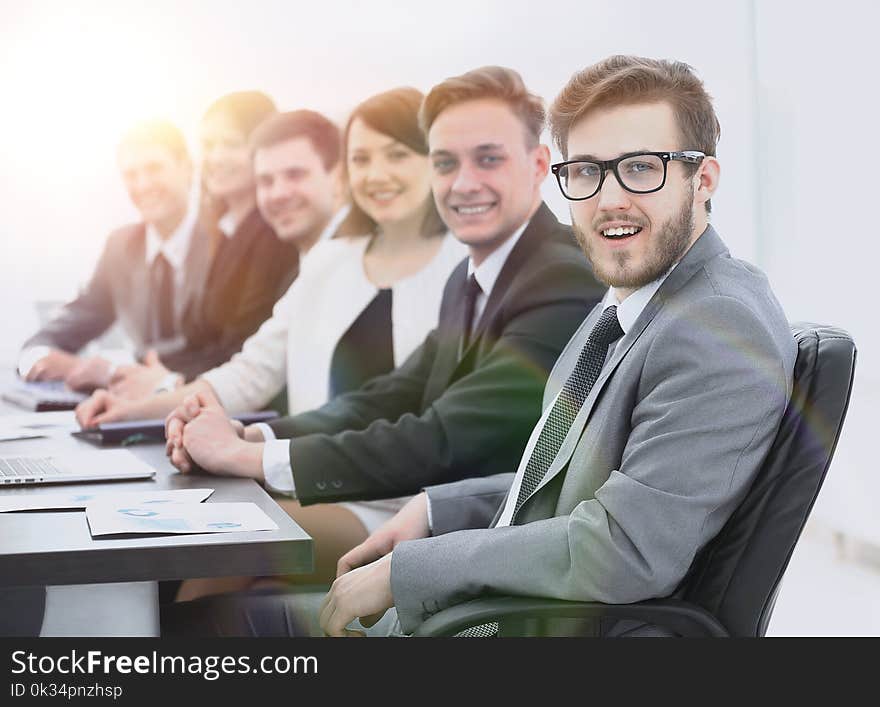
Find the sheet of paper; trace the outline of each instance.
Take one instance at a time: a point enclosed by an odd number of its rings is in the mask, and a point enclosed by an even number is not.
[[[0,442],[37,438],[47,436],[45,432],[37,429],[9,425],[3,422],[2,418],[0,418]]]
[[[50,411],[44,412],[15,413],[0,416],[0,420],[4,426],[10,426],[27,428],[33,430],[78,428],[74,411]]]
[[[214,489],[190,489],[147,491],[106,491],[86,492],[82,491],[38,494],[34,493],[21,493],[16,489],[10,493],[0,490],[0,513],[18,511],[71,509],[85,509],[89,504],[97,502],[125,506],[155,507],[166,504],[179,503],[197,504],[205,500],[213,493]]]
[[[163,534],[217,533],[274,530],[279,528],[255,503],[239,502],[235,503],[173,504],[164,506],[123,504],[91,503],[86,508],[86,514],[92,536],[138,533]]]

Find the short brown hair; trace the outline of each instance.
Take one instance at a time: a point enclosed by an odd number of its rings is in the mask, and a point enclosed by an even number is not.
[[[128,144],[158,145],[168,149],[176,159],[186,161],[190,159],[185,138],[179,128],[169,121],[160,119],[155,119],[139,123],[128,130],[122,138],[119,144],[120,149]]]
[[[546,116],[542,98],[528,91],[519,73],[509,68],[497,66],[486,66],[455,77],[448,78],[432,88],[422,104],[419,117],[422,128],[426,133],[441,112],[454,105],[472,100],[487,99],[496,99],[505,103],[520,119],[526,129],[527,142],[532,146],[537,145],[544,126]]]
[[[314,111],[308,110],[299,110],[272,115],[261,123],[251,135],[250,144],[252,152],[298,138],[307,138],[316,152],[320,157],[326,170],[331,170],[338,164],[341,152],[341,142],[339,128],[326,117]]]
[[[424,96],[419,90],[409,87],[400,87],[373,96],[360,103],[352,112],[344,129],[342,146],[344,158],[343,165],[347,182],[348,137],[354,120],[359,119],[372,129],[397,141],[418,154],[428,155],[428,147],[425,133],[419,128],[418,113]],[[374,232],[377,225],[353,200],[348,215],[337,230],[336,235],[366,235]],[[427,199],[427,213],[421,228],[423,236],[444,235],[448,229],[437,211],[433,197],[429,191]]]
[[[551,133],[560,151],[567,159],[567,140],[571,127],[591,110],[638,103],[663,102],[670,104],[674,113],[682,141],[679,149],[699,150],[714,157],[720,133],[720,125],[712,105],[712,99],[690,65],[683,62],[651,59],[625,55],[614,55],[576,73],[557,97],[550,110]]]

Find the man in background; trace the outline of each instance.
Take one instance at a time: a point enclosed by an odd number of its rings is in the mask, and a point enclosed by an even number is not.
[[[152,349],[172,368],[185,349],[181,318],[190,302],[199,297],[211,261],[206,232],[198,228],[196,207],[190,203],[193,168],[182,132],[166,121],[151,121],[136,126],[124,136],[118,150],[118,164],[126,190],[143,221],[119,228],[110,235],[92,277],[82,292],[25,344],[19,358],[18,373],[28,381],[62,380],[75,389],[89,390],[109,384],[116,364],[131,361],[131,351],[108,352],[88,357],[79,355],[80,350],[118,322],[134,345],[134,355],[143,357]]]

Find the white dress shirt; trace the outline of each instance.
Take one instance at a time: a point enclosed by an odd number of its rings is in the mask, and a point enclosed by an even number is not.
[[[217,227],[227,239],[232,239],[235,234],[239,224],[231,212],[227,212],[217,221]]]
[[[198,216],[197,206],[193,204],[182,221],[169,237],[163,239],[152,224],[147,224],[146,229],[145,252],[145,261],[149,271],[158,254],[162,254],[171,266],[174,279],[174,293],[183,292],[186,276],[184,267],[192,237],[193,230]],[[173,297],[175,325],[179,326],[183,304],[182,297]]]
[[[612,287],[607,291],[602,303],[602,310],[613,305],[617,305],[617,316],[624,336],[628,333],[650,300],[674,268],[674,265],[660,278],[640,288],[621,301],[618,292]],[[556,401],[555,397],[544,411],[533,431],[526,447],[506,501],[504,509],[497,525],[501,527],[510,525],[527,464],[542,429]],[[620,339],[609,346],[605,361],[607,364]]]
[[[474,315],[471,324],[472,330],[476,328],[490,295],[511,251],[512,251],[528,224],[527,220],[503,243],[484,260],[479,266],[475,266],[472,258],[469,258],[468,267],[468,276],[473,275],[482,290],[475,300]]]

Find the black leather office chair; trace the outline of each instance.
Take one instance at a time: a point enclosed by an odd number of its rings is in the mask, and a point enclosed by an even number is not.
[[[784,573],[831,462],[847,410],[854,376],[856,347],[849,333],[837,328],[797,322],[791,327],[798,346],[793,392],[774,443],[748,494],[718,535],[701,552],[673,597],[622,605],[522,597],[489,597],[457,605],[432,616],[415,633],[422,636],[453,635],[469,627],[498,620],[502,635],[556,635],[559,628],[575,626],[595,634],[603,621],[631,620],[662,626],[682,636],[764,636]]]

